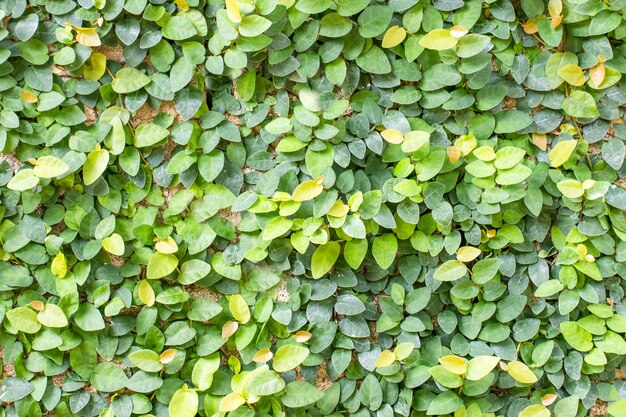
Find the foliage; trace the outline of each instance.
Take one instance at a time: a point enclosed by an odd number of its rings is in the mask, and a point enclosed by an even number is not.
[[[0,341],[4,370],[0,385],[1,417],[91,416],[333,416],[582,417],[600,400],[612,417],[626,414],[626,305],[626,219],[624,106],[626,102],[625,0],[389,0],[174,0],[0,0],[0,214]]]

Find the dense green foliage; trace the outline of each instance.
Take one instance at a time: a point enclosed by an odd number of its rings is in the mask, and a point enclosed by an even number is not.
[[[0,0],[0,198],[0,340],[4,368],[0,388],[0,417],[101,417],[324,416],[584,417],[590,412],[626,417],[626,304],[626,205],[623,120],[626,90],[625,0],[388,0],[132,0]]]

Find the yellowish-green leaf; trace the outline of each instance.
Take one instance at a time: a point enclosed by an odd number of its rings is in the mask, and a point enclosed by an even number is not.
[[[49,303],[45,305],[42,311],[38,312],[37,316],[38,320],[43,326],[51,328],[61,328],[66,326],[69,324],[66,316],[62,309],[58,306],[54,304]]]
[[[229,308],[231,313],[236,320],[243,324],[245,324],[250,320],[251,316],[250,310],[244,298],[240,294],[236,294],[231,296],[229,300]]]
[[[103,54],[98,52],[94,52],[87,60],[83,66],[83,75],[85,79],[93,81],[97,81],[105,74],[106,70],[106,56]]]
[[[86,28],[74,27],[77,33],[75,38],[77,42],[85,46],[90,47],[96,47],[102,45],[98,34],[95,28]]]
[[[101,149],[98,144],[96,150],[90,152],[85,163],[83,167],[83,180],[86,185],[90,185],[94,183],[103,173],[106,169],[109,161],[109,154],[107,150]]]
[[[123,256],[125,249],[125,245],[122,237],[118,233],[113,233],[110,237],[105,237],[102,241],[102,246],[107,252],[112,254],[116,256]]]
[[[169,406],[169,415],[172,417],[193,417],[197,414],[199,401],[196,391],[188,389],[187,385],[184,385],[181,389],[177,390],[172,397]]]
[[[316,279],[320,278],[329,271],[338,259],[340,251],[340,245],[336,242],[332,241],[324,245],[318,246],[312,256],[311,261],[311,269],[313,278]]]
[[[386,32],[383,38],[382,43],[382,48],[392,48],[402,43],[406,37],[407,33],[405,29],[401,27],[397,26],[391,26]]]
[[[232,392],[224,397],[220,403],[219,408],[220,413],[228,413],[235,410],[245,403],[245,399],[241,393],[237,392]]]
[[[242,16],[241,16],[239,7],[236,0],[226,0],[226,3],[225,1],[227,15],[230,20],[235,23],[240,23],[242,19]]]
[[[535,404],[528,406],[520,412],[519,417],[550,417],[551,413],[546,407],[540,404]]]
[[[458,249],[456,255],[457,253],[457,260],[465,263],[470,262],[477,258],[481,254],[481,250],[477,248],[469,246],[463,246]]]
[[[427,49],[436,50],[440,51],[449,49],[453,48],[457,45],[458,39],[452,36],[450,30],[446,29],[435,29],[430,32],[423,37],[419,42],[421,46]]]
[[[14,177],[8,182],[7,187],[12,190],[19,191],[23,191],[27,190],[32,189],[37,185],[39,181],[39,177],[36,176],[33,169],[22,169],[16,173]]]
[[[155,245],[155,249],[159,252],[165,254],[172,254],[178,252],[178,246],[172,237],[169,236],[164,239],[158,239]]]
[[[380,353],[375,362],[375,367],[378,368],[386,367],[391,365],[395,362],[396,358],[395,353],[389,350],[385,350]]]
[[[454,374],[458,375],[462,375],[466,373],[467,369],[467,362],[465,359],[455,355],[449,355],[443,357],[439,359],[439,363],[448,371]]]
[[[393,352],[394,352],[396,359],[396,360],[401,361],[405,359],[412,353],[415,348],[414,344],[410,342],[404,342],[406,343],[401,343],[397,345]]]
[[[549,159],[553,167],[558,167],[567,161],[572,154],[576,148],[577,144],[577,140],[563,140],[555,145],[551,151],[549,155]]]
[[[309,349],[303,346],[295,344],[288,344],[280,347],[275,353],[272,366],[276,372],[285,372],[293,369],[300,365],[309,355]]]
[[[68,271],[66,258],[63,253],[59,251],[56,255],[51,264],[51,272],[59,278],[64,278]]]
[[[465,378],[472,381],[477,381],[481,379],[491,372],[495,368],[499,362],[501,358],[494,356],[490,356],[484,355],[482,356],[478,356],[470,360],[467,365],[467,370]]]
[[[524,384],[534,384],[538,379],[536,375],[532,372],[528,366],[523,363],[519,361],[512,361],[507,364],[508,369],[507,370],[510,375],[516,380]]]
[[[396,129],[386,129],[381,132],[381,137],[382,135],[383,139],[390,143],[395,144],[400,144],[403,142],[404,138],[403,134],[398,130]]]
[[[35,175],[40,178],[52,178],[57,177],[65,173],[69,170],[69,166],[63,161],[53,156],[43,156],[37,160],[37,162],[33,170]]]
[[[585,76],[582,68],[577,65],[573,64],[566,64],[559,68],[558,75],[562,78],[569,84],[575,86],[582,86],[585,82]]]
[[[305,181],[297,186],[292,195],[293,200],[299,202],[311,200],[320,195],[325,187],[321,184],[324,178],[322,176],[321,179]]]
[[[150,258],[148,262],[147,269],[147,279],[157,279],[162,278],[168,275],[174,271],[178,265],[178,260],[176,256],[172,254],[163,254],[156,251]]]
[[[153,289],[147,280],[143,280],[139,283],[138,290],[138,296],[140,300],[144,304],[149,307],[153,306],[155,302],[155,293]]]
[[[557,183],[557,187],[565,197],[572,199],[577,199],[583,196],[585,192],[585,190],[582,183],[573,179],[565,179]]]

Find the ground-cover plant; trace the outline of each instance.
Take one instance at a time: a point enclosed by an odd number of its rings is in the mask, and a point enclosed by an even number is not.
[[[625,0],[389,0],[37,0],[0,0],[0,337],[2,365],[0,417],[357,416],[551,417],[626,416],[626,263],[626,186],[624,109],[626,98]]]

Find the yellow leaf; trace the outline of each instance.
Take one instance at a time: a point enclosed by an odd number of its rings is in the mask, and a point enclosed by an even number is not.
[[[534,34],[538,32],[538,28],[537,21],[532,19],[522,24],[522,27],[525,33],[530,34]]]
[[[563,7],[562,2],[561,0],[549,0],[548,5],[548,10],[551,17],[559,16],[561,15],[563,11]]]
[[[392,48],[402,43],[406,37],[406,31],[404,28],[397,26],[393,26],[388,29],[383,38],[382,43],[382,48]]]
[[[453,48],[457,45],[458,39],[452,36],[450,30],[444,29],[435,29],[424,36],[419,42],[421,46],[427,49],[436,50],[440,51],[449,49]]]
[[[481,254],[481,250],[477,248],[469,246],[462,246],[457,251],[457,260],[464,263],[469,262],[475,259]]]
[[[460,375],[464,375],[467,371],[467,362],[465,359],[455,355],[449,355],[443,357],[439,359],[439,363],[448,371],[455,374]]]
[[[527,407],[519,413],[519,417],[550,417],[551,413],[547,408],[540,404],[534,404]]]
[[[311,200],[320,195],[325,187],[314,180],[309,180],[305,181],[297,186],[292,195],[293,200],[299,202]]]
[[[507,366],[507,372],[516,380],[524,384],[534,384],[538,379],[536,375],[532,372],[528,366],[523,363],[519,361],[510,361]]]
[[[53,260],[51,264],[51,272],[59,278],[64,278],[67,273],[68,268],[67,267],[67,262],[65,257],[63,253],[59,251]]]
[[[220,412],[225,413],[230,412],[235,410],[246,402],[242,394],[238,392],[232,392],[223,398],[220,404],[219,409]]]
[[[162,364],[167,364],[173,361],[177,353],[176,349],[171,348],[162,352],[159,359]]]
[[[349,207],[340,200],[337,200],[335,203],[327,213],[329,215],[335,217],[341,217],[346,215],[349,211]]]
[[[532,135],[532,140],[533,144],[543,151],[546,151],[547,147],[547,135],[543,133],[534,132]]]
[[[392,365],[395,361],[396,358],[394,353],[392,351],[388,350],[383,350],[379,355],[375,362],[375,367],[378,368],[386,367]]]
[[[558,75],[563,79],[569,84],[575,86],[582,86],[585,82],[585,77],[582,68],[577,65],[573,64],[567,64],[559,68]]]
[[[265,363],[269,361],[273,356],[272,352],[268,349],[267,348],[263,348],[256,352],[254,356],[253,357],[253,361],[257,363]]]
[[[555,145],[551,151],[550,150],[549,159],[553,167],[558,167],[564,164],[570,157],[576,148],[578,142],[575,140],[563,140]]]
[[[74,27],[77,33],[75,38],[77,42],[85,46],[90,47],[96,47],[102,45],[98,34],[95,28],[84,28]]]
[[[138,296],[141,302],[150,307],[154,305],[155,301],[155,294],[153,289],[147,280],[143,280],[139,283],[138,290]]]
[[[37,102],[38,98],[36,94],[30,91],[21,91],[19,95],[22,100],[27,103],[32,104]]]
[[[606,75],[606,71],[605,67],[603,63],[600,63],[589,69],[589,71],[590,77],[593,83],[598,86],[602,83]]]
[[[172,254],[177,252],[178,248],[177,244],[172,237],[168,237],[164,239],[158,239],[155,245],[155,249],[159,252],[165,254]]]
[[[562,20],[562,16],[553,16],[551,19],[551,29],[556,29],[560,24]]]
[[[401,144],[403,141],[404,137],[402,133],[398,130],[396,129],[386,129],[381,132],[381,137],[382,135],[383,139],[390,143],[395,144]]]
[[[227,339],[230,337],[237,331],[238,327],[238,323],[235,321],[228,321],[230,322],[226,322],[222,328],[222,337],[223,339]]]
[[[189,5],[187,1],[185,0],[175,0],[175,2],[177,6],[181,11],[185,12],[189,10]]]
[[[241,16],[239,7],[236,1],[237,0],[226,0],[225,3],[226,7],[227,15],[232,22],[236,23],[240,23],[242,19],[242,16]]]
[[[477,157],[479,160],[487,162],[492,161],[496,158],[496,154],[493,148],[489,146],[482,146],[472,151],[473,155]]]
[[[243,324],[246,324],[251,318],[251,313],[249,308],[244,298],[239,294],[233,294],[229,299],[229,309],[234,319]]]

